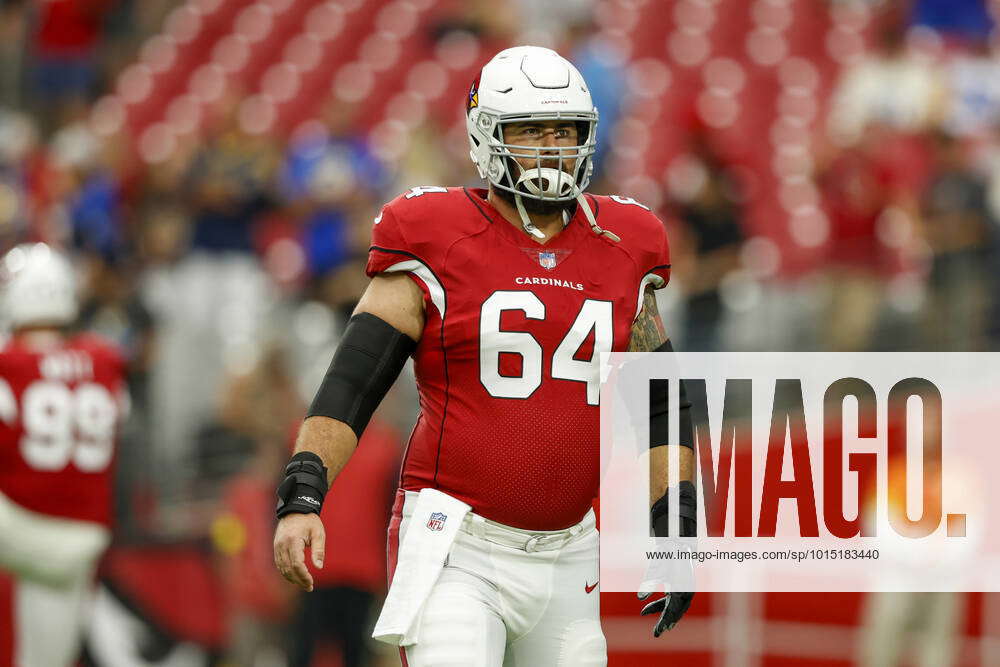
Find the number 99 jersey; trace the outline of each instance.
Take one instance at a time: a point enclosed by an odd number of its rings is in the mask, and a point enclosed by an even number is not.
[[[112,476],[117,430],[127,406],[123,359],[114,347],[91,335],[79,335],[44,350],[27,346],[14,337],[0,349],[0,492],[22,508],[51,516],[91,522],[110,527],[111,513]]]
[[[386,205],[375,221],[367,274],[407,272],[421,288],[425,297],[426,325],[414,356],[421,411],[407,447],[400,481],[403,489],[437,488],[471,505],[474,512],[500,523],[532,530],[560,530],[581,521],[598,492],[600,353],[626,350],[646,285],[661,288],[669,281],[669,251],[663,223],[631,198],[586,196],[601,228],[616,233],[620,241],[595,233],[579,209],[559,234],[542,245],[506,220],[486,200],[486,191],[477,189],[417,187]]]

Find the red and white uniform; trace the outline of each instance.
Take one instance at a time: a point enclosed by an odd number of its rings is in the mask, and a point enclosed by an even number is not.
[[[624,351],[647,284],[660,288],[669,280],[669,252],[663,223],[635,201],[616,197],[586,196],[600,226],[620,236],[620,243],[594,233],[580,210],[559,234],[543,246],[500,216],[485,199],[485,191],[459,188],[417,188],[385,205],[375,225],[367,270],[370,276],[385,272],[406,271],[423,289],[426,302],[426,326],[414,356],[421,412],[408,446],[400,481],[403,489],[437,488],[471,505],[475,513],[510,526],[535,530],[560,530],[581,521],[598,492],[600,351]]]
[[[398,545],[408,530],[427,530],[409,522],[420,489],[435,488],[472,506],[420,614],[419,639],[401,653],[409,667],[440,664],[492,667],[504,664],[599,666],[606,664],[606,648],[599,621],[597,538],[591,506],[599,488],[599,390],[601,352],[626,350],[646,285],[662,288],[670,278],[669,250],[663,224],[645,207],[627,198],[586,195],[599,226],[621,237],[619,242],[595,233],[579,208],[562,231],[543,245],[504,218],[487,202],[485,189],[416,188],[386,205],[375,222],[367,274],[406,272],[423,289],[427,322],[414,356],[421,411],[407,448],[389,539],[390,573],[394,567]]]
[[[123,359],[116,349],[93,336],[79,335],[41,348],[14,337],[0,349],[0,575],[13,579],[0,603],[0,640],[0,667],[74,664],[94,565],[110,538],[112,479],[117,430],[126,406]]]

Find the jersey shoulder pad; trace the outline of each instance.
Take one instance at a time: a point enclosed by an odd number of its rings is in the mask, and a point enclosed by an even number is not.
[[[631,198],[617,195],[595,196],[597,207],[596,215],[598,224],[603,228],[615,233],[620,239],[619,246],[632,257],[641,276],[652,274],[659,278],[653,280],[655,286],[661,287],[669,280],[670,260],[669,244],[664,223],[653,213],[649,207]]]
[[[401,194],[383,207],[373,221],[370,260],[380,259],[369,263],[369,276],[386,269],[385,264],[391,260],[387,255],[408,256],[434,268],[442,263],[449,247],[457,240],[480,229],[487,223],[476,211],[463,188],[447,188],[435,186],[420,186]]]

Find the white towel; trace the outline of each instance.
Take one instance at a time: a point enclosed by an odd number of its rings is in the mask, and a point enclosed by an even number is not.
[[[428,488],[420,491],[398,554],[393,580],[372,636],[376,640],[400,646],[417,644],[420,612],[445,563],[447,556],[470,506],[440,491]]]

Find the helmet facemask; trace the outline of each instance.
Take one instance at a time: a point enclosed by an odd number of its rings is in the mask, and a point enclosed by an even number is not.
[[[596,145],[596,112],[581,113],[554,112],[545,114],[507,114],[491,118],[492,130],[488,147],[488,165],[486,177],[496,189],[531,200],[550,203],[574,201],[588,186],[592,170],[592,159]],[[506,142],[503,136],[504,127],[516,123],[549,120],[569,120],[577,123],[579,143],[572,146],[529,146]],[[524,167],[514,158],[527,159],[532,166]],[[481,113],[480,118],[481,127],[485,118],[490,118],[489,114]]]

